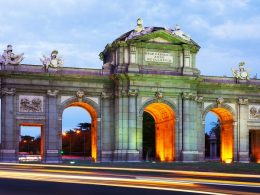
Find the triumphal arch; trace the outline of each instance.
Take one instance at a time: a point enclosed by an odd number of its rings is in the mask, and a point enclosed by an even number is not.
[[[260,163],[260,79],[250,77],[243,62],[239,64],[239,69],[233,71],[233,77],[202,76],[196,66],[196,56],[199,51],[200,46],[177,26],[173,29],[158,27],[144,27],[139,18],[136,28],[124,34],[106,46],[100,54],[103,64],[102,69],[97,69],[62,67],[63,61],[58,56],[58,51],[54,50],[49,57],[44,56],[41,60],[42,65],[35,65],[21,64],[24,55],[14,55],[10,44],[1,57],[0,61],[1,65],[0,75],[1,81],[1,135],[0,162],[18,162],[18,154],[20,127],[24,125],[39,126],[42,132],[41,153],[43,163],[57,163],[61,161],[62,114],[65,108],[76,106],[81,107],[89,112],[92,119],[91,126],[91,155],[95,161],[142,161],[144,144],[143,123],[144,113],[148,114],[154,119],[155,125],[154,137],[155,141],[155,155],[157,161],[180,161],[187,162],[204,161],[205,151],[204,133],[205,117],[208,112],[212,112],[217,115],[221,125],[221,149],[220,160],[226,162],[249,162],[250,158]]]

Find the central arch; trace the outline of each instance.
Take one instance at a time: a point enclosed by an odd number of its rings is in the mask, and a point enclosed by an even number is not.
[[[67,104],[64,107],[63,112],[66,108],[73,107],[80,107],[84,109],[90,114],[91,118],[91,156],[94,161],[98,160],[97,159],[97,122],[98,116],[96,111],[94,107],[91,105],[85,102],[84,102],[74,101],[76,102],[71,102]]]
[[[234,120],[233,113],[228,108],[224,107],[214,107],[216,106],[208,108],[204,114],[204,121],[205,119],[205,115],[209,112],[213,112],[218,118],[220,122],[220,160],[223,162],[227,163],[231,163],[234,159],[234,126],[233,128]]]
[[[150,114],[154,119],[155,123],[155,156],[157,160],[162,161],[174,161],[175,159],[175,117],[176,119],[175,114],[172,108],[168,105],[164,103],[158,102],[160,103],[152,103],[148,105],[144,108],[144,112],[146,112]]]

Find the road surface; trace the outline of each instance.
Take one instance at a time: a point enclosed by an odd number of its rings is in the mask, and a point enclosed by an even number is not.
[[[260,194],[260,175],[246,174],[232,174],[205,172],[193,172],[187,171],[143,169],[120,168],[102,167],[69,166],[63,165],[26,164],[14,164],[0,163],[0,195],[26,194],[28,195],[32,194],[36,195],[47,194],[59,194],[63,195],[68,194],[88,194],[93,195],[98,194],[110,195],[121,194],[125,195],[132,194],[152,195],[157,194],[163,195],[172,194],[236,194],[247,195]]]

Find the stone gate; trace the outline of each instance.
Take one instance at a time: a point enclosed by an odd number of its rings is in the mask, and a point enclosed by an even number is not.
[[[1,130],[0,161],[5,162],[18,162],[20,127],[24,125],[40,126],[42,134],[42,161],[46,163],[56,163],[61,162],[62,113],[64,109],[73,106],[80,106],[89,112],[92,119],[91,126],[92,157],[98,161],[142,161],[143,143],[143,112],[149,113],[155,120],[156,157],[158,161],[182,161],[187,162],[204,161],[205,156],[204,133],[205,117],[208,112],[214,112],[218,117],[221,124],[221,161],[228,162],[236,161],[247,162],[251,159],[260,163],[260,80],[250,78],[242,62],[239,70],[233,70],[234,77],[202,76],[196,66],[196,55],[201,47],[181,30],[179,26],[174,29],[155,27],[143,27],[140,19],[136,28],[124,34],[105,47],[104,51],[99,54],[103,64],[102,69],[96,69],[61,67],[47,59],[42,60],[45,66],[10,63],[2,63],[0,72],[1,84]],[[53,55],[58,54],[54,50]]]

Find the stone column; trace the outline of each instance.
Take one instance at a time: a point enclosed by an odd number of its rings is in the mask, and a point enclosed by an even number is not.
[[[44,135],[44,151],[43,162],[48,163],[60,163],[61,161],[61,155],[59,149],[60,149],[59,145],[59,141],[60,137],[58,128],[59,126],[58,117],[57,98],[58,90],[47,90],[46,110],[45,112],[46,116],[46,120]]]
[[[102,100],[102,106],[103,112],[101,113],[102,115],[102,151],[101,160],[104,161],[112,161],[112,156],[114,148],[114,108],[112,94],[108,93],[102,92],[101,96]]]
[[[239,126],[239,137],[238,135],[239,141],[239,162],[249,162],[249,130],[247,126],[248,114],[248,99],[244,98],[239,98],[238,102],[239,106],[239,122],[238,120]]]
[[[197,105],[195,101],[194,103],[195,96],[191,93],[184,93],[182,94],[183,102],[183,117],[182,115],[183,121],[183,139],[182,156],[182,160],[185,162],[191,162],[198,161],[199,157],[198,158],[198,153],[197,144],[198,146],[197,138],[197,134],[196,117]]]
[[[1,154],[0,158],[2,162],[18,162],[18,157],[19,143],[18,145],[19,140],[19,136],[17,132],[15,118],[15,105],[16,107],[15,100],[15,96],[16,90],[13,88],[3,88],[2,91],[2,98],[1,105],[2,109],[1,111],[2,115],[1,126],[2,130],[1,135],[2,142],[1,140]]]
[[[130,161],[139,161],[139,153],[137,150],[137,99],[138,91],[134,89],[130,90],[129,90],[128,94],[129,98],[128,97],[129,102],[128,107],[128,130],[128,151],[127,160]]]

